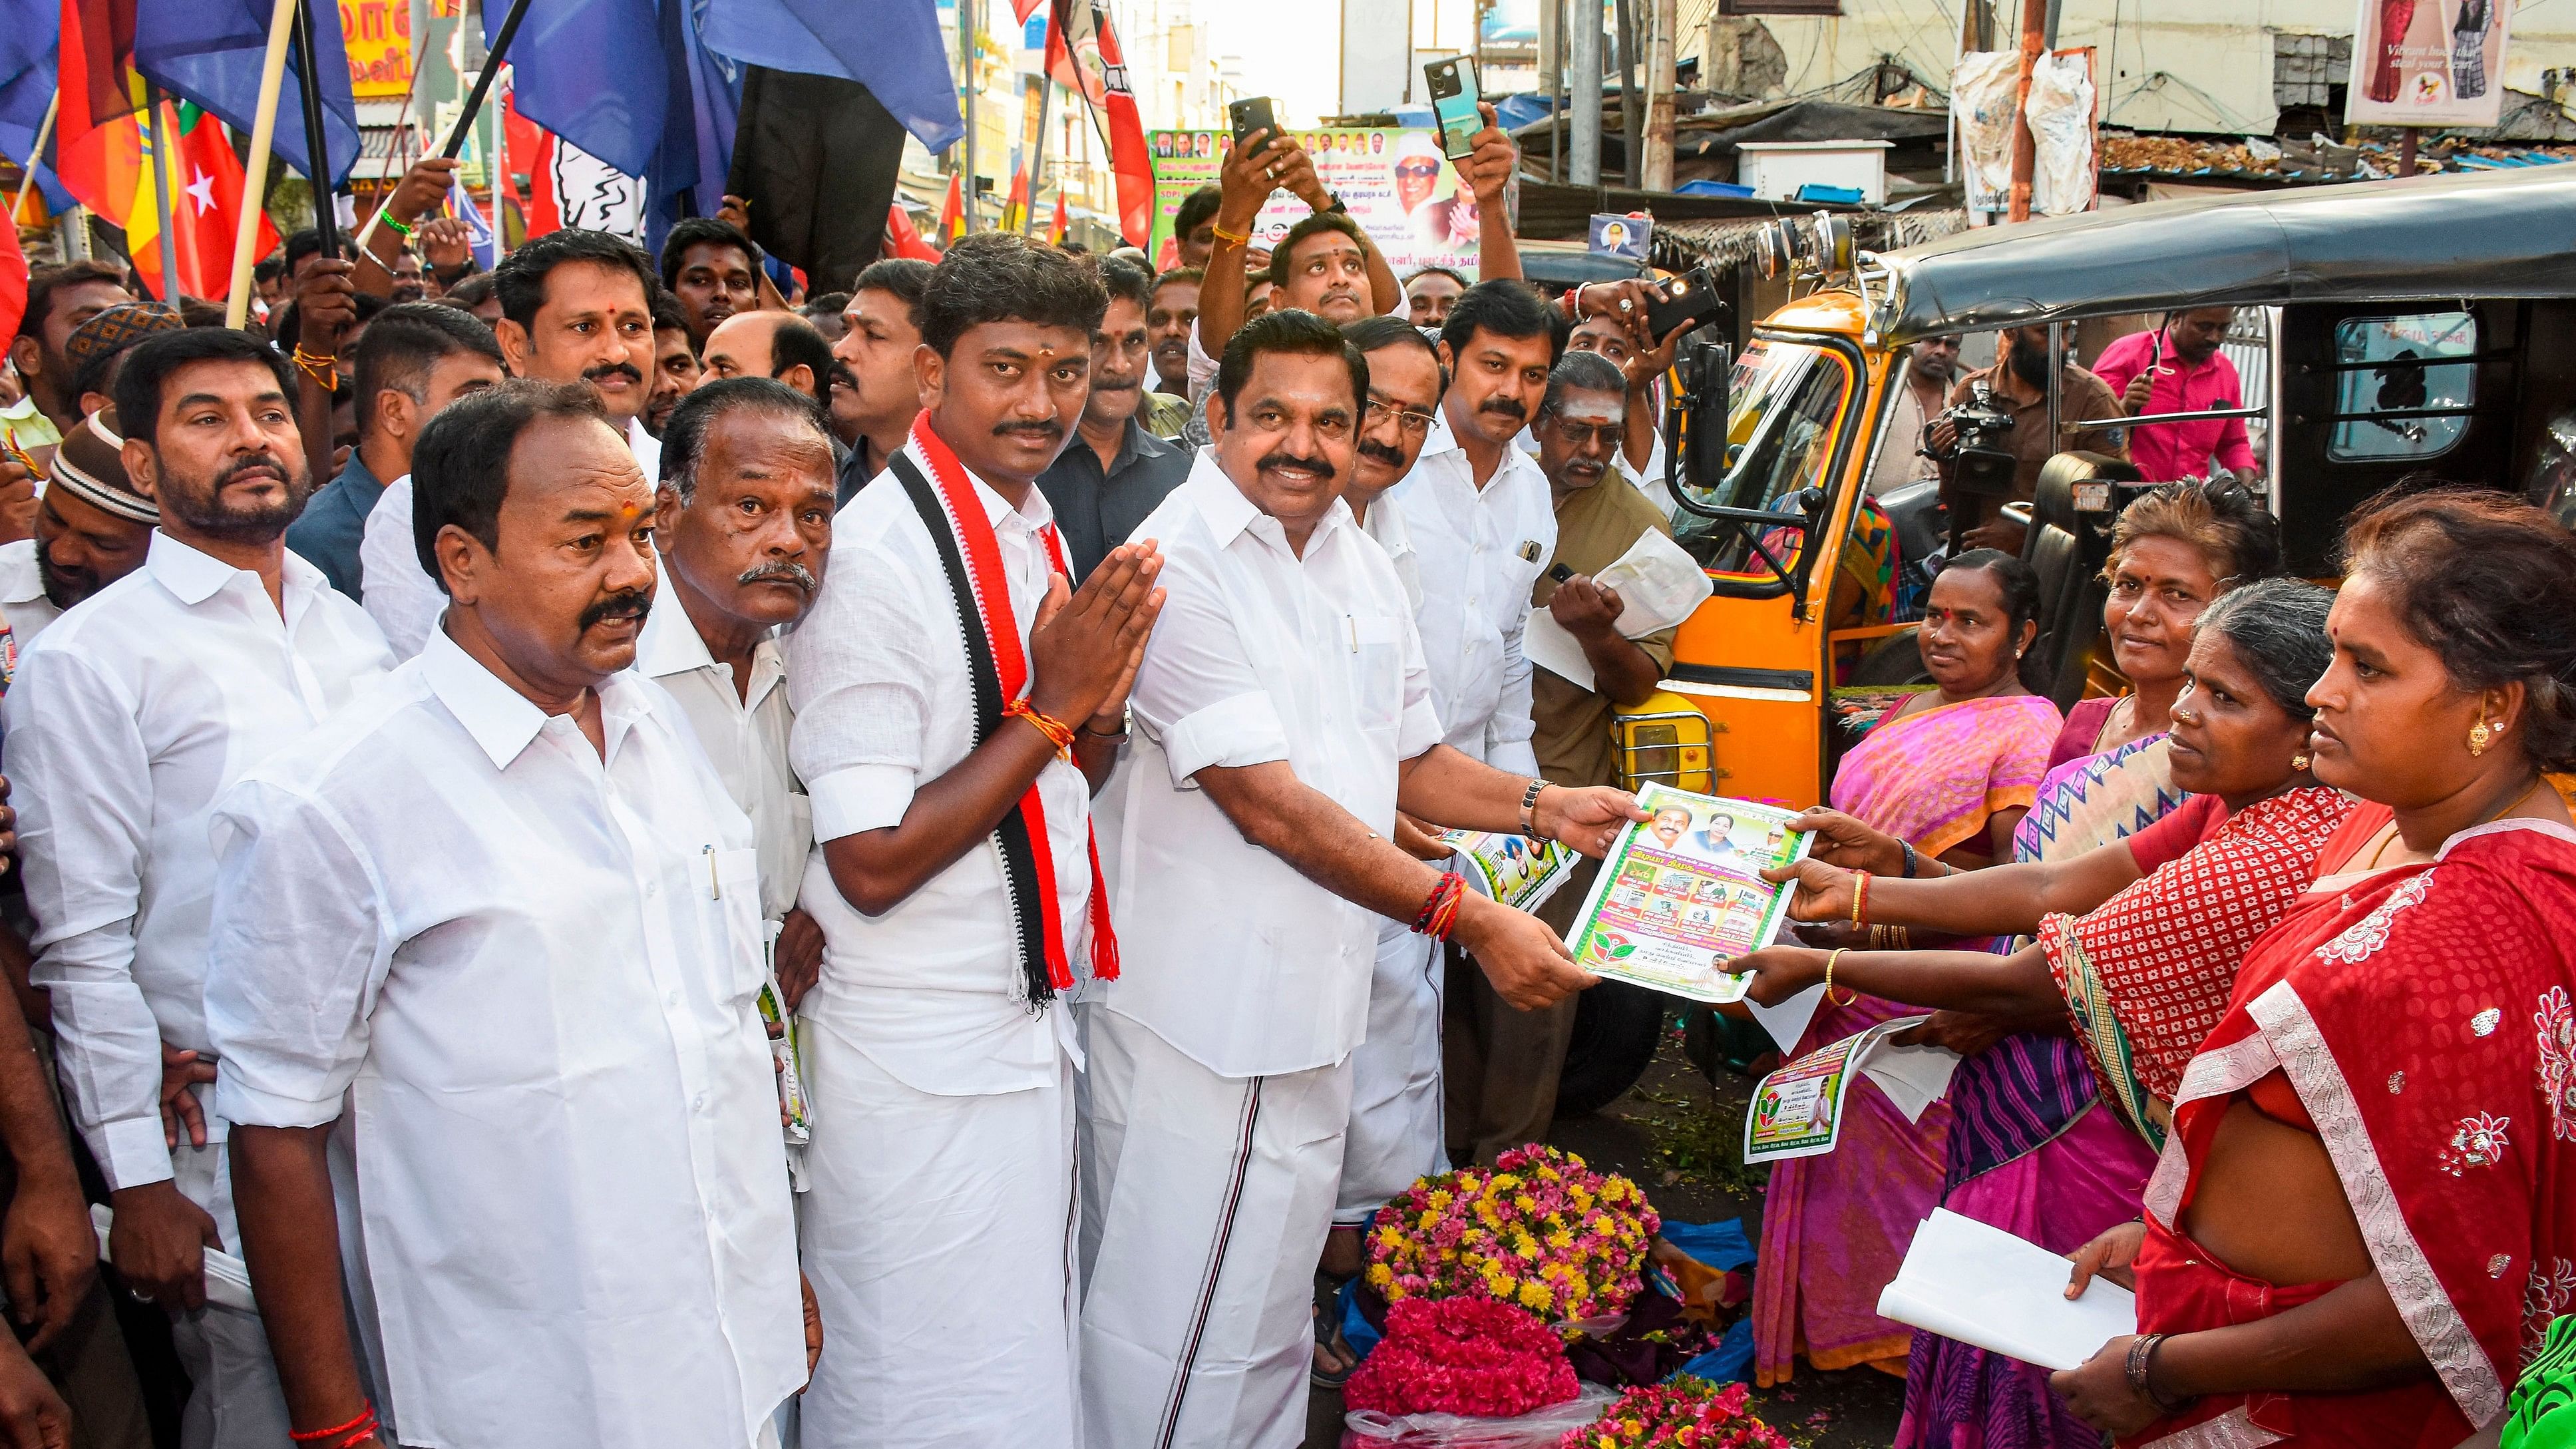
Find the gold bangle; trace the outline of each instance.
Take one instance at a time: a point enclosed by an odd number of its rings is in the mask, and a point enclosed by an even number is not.
[[[1834,948],[1828,955],[1822,982],[1826,999],[1830,1002],[1832,993],[1832,978],[1835,965],[1840,955],[1845,953],[1846,948]]]
[[[1211,233],[1217,242],[1239,245],[1248,245],[1251,235],[1249,231],[1239,233],[1230,231],[1211,220],[1210,225]]]

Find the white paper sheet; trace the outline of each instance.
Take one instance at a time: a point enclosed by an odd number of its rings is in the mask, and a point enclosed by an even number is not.
[[[1682,622],[1710,595],[1712,584],[1695,559],[1662,532],[1650,529],[1618,560],[1599,571],[1594,581],[1617,592],[1624,606],[1616,626],[1622,637],[1636,639]],[[1588,690],[1594,686],[1594,674],[1579,642],[1542,607],[1531,611],[1523,636],[1524,653],[1530,661]]]
[[[1880,1316],[2052,1370],[2072,1369],[2087,1361],[2110,1339],[2136,1332],[2134,1294],[2097,1275],[2079,1300],[2063,1297],[2071,1269],[2069,1260],[2011,1234],[1944,1209],[1936,1209],[1916,1233],[1897,1276],[1883,1292],[1876,1309]]]
[[[246,1311],[257,1311],[245,1262],[239,1257],[214,1249],[204,1251],[205,1292],[209,1303]],[[92,1204],[90,1211],[101,1261],[110,1261],[109,1247],[113,1217],[112,1208],[102,1204]]]
[[[1937,1046],[1908,1046],[1885,1042],[1876,1045],[1861,1067],[1861,1074],[1872,1080],[1909,1121],[1918,1121],[1930,1104],[1944,1096],[1960,1059],[1956,1052]]]

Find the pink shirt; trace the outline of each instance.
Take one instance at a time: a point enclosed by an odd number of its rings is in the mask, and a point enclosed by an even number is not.
[[[2210,458],[2233,471],[2249,471],[2255,464],[2243,418],[2148,425],[2131,429],[2129,456],[2148,481],[2159,482],[2207,473]],[[2143,415],[2244,407],[2241,379],[2224,352],[2215,352],[2196,368],[2181,362],[2167,337],[2162,348],[2161,366],[2169,370],[2156,376]],[[2146,331],[2123,336],[2107,346],[2090,369],[2117,394],[2124,394],[2130,382],[2154,360],[2159,331]]]

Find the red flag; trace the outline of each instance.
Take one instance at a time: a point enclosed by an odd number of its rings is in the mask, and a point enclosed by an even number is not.
[[[514,91],[504,104],[504,152],[512,165],[523,165],[530,178],[530,195],[522,210],[525,239],[533,239],[563,227],[561,208],[552,177],[552,152],[557,140],[552,133],[527,120],[516,108]]]
[[[1120,45],[1110,16],[1099,0],[1055,0],[1054,23],[1049,26],[1046,66],[1053,81],[1083,95],[1098,130],[1110,147],[1117,186],[1120,231],[1125,241],[1140,248],[1148,242],[1153,218],[1154,181],[1148,148]]]
[[[1024,27],[1030,16],[1034,14],[1044,0],[1012,0],[1016,23]]]
[[[13,216],[7,226],[0,226],[0,335],[15,337],[20,322],[23,318],[29,290],[29,265],[20,245]]]
[[[1056,201],[1050,239],[1051,243],[1060,246],[1065,241],[1069,231],[1069,214],[1065,198],[1060,189]]]
[[[244,169],[217,119],[189,104],[174,106],[164,101],[164,123],[172,139],[171,203],[175,253],[179,269],[175,292],[200,297],[222,297],[227,291],[245,181]],[[174,294],[160,276],[157,215],[147,175],[135,203],[135,213],[127,229],[134,263],[156,297]],[[279,237],[264,214],[258,220],[252,256],[265,258],[279,246]]]
[[[135,31],[135,0],[63,0],[59,60],[59,106],[56,124],[56,171],[66,188],[93,211],[122,228],[131,221],[138,185],[148,185],[140,120],[142,82],[131,66]]]
[[[885,254],[893,257],[915,259],[935,263],[942,259],[942,252],[922,237],[900,204],[892,204],[889,208]]]
[[[961,172],[952,172],[949,187],[938,225],[938,232],[943,242],[952,244],[963,232],[963,176]]]

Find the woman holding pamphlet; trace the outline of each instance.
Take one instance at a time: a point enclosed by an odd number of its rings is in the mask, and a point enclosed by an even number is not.
[[[2063,720],[2054,706],[2023,686],[2019,663],[2036,636],[2037,580],[2029,566],[1996,550],[1976,550],[1949,560],[1931,586],[1920,646],[1936,687],[1897,701],[1841,763],[1830,796],[1836,807],[1905,842],[1919,857],[1982,864],[2009,853],[2014,828],[2028,808]],[[1940,1200],[1949,1112],[1938,1106],[1912,1121],[1871,1083],[1853,1087],[1836,1151],[1775,1165],[1767,1193],[1754,1310],[1757,1382],[1764,1386],[1787,1380],[1800,1350],[1820,1370],[1867,1364],[1899,1373],[1911,1333],[1874,1313],[1878,1294],[1893,1276],[1913,1228]],[[1792,1057],[1906,1014],[1896,1003],[1847,994],[1819,1008]]]
[[[2115,525],[2106,569],[2103,638],[2130,693],[2081,701],[2070,708],[2032,807],[2014,833],[2015,862],[2068,859],[2150,827],[2189,798],[2174,780],[2166,731],[2170,709],[2182,690],[2197,617],[2219,594],[2278,572],[2278,526],[2257,495],[2225,475],[2163,484],[2126,506]],[[2080,1245],[2106,1220],[2038,1210],[2051,1189],[2097,1160],[2145,1159],[2149,1149],[2109,1113],[2095,1113],[2095,1079],[2079,1046],[2063,1032],[2019,1031],[1967,1056],[1949,1085],[1952,1119],[1943,1207],[2014,1232],[2038,1225],[2037,1241],[2059,1253]],[[1906,1409],[1894,1449],[1949,1449],[1958,1430],[1991,1444],[2093,1446],[2097,1437],[2045,1391],[2045,1371],[1927,1332],[1917,1332],[1909,1361]],[[1992,1034],[1991,1018],[1936,1018],[1925,1035],[1965,1048],[1959,1032]],[[2018,936],[2000,949],[2029,944]]]
[[[2576,1150],[2576,959],[2576,830],[2568,800],[2576,750],[2576,539],[2538,510],[2500,495],[2434,491],[2377,502],[2356,514],[2347,532],[2348,577],[2332,609],[2333,664],[2315,687],[2314,775],[2364,798],[2321,853],[2323,876],[2246,955],[2225,1014],[2184,1073],[2143,1223],[2112,1230],[2080,1253],[2074,1292],[2097,1270],[2136,1281],[2139,1337],[2121,1337],[2053,1382],[2083,1419],[2130,1444],[2455,1445],[2501,1414],[2510,1377],[2576,1295]]]

